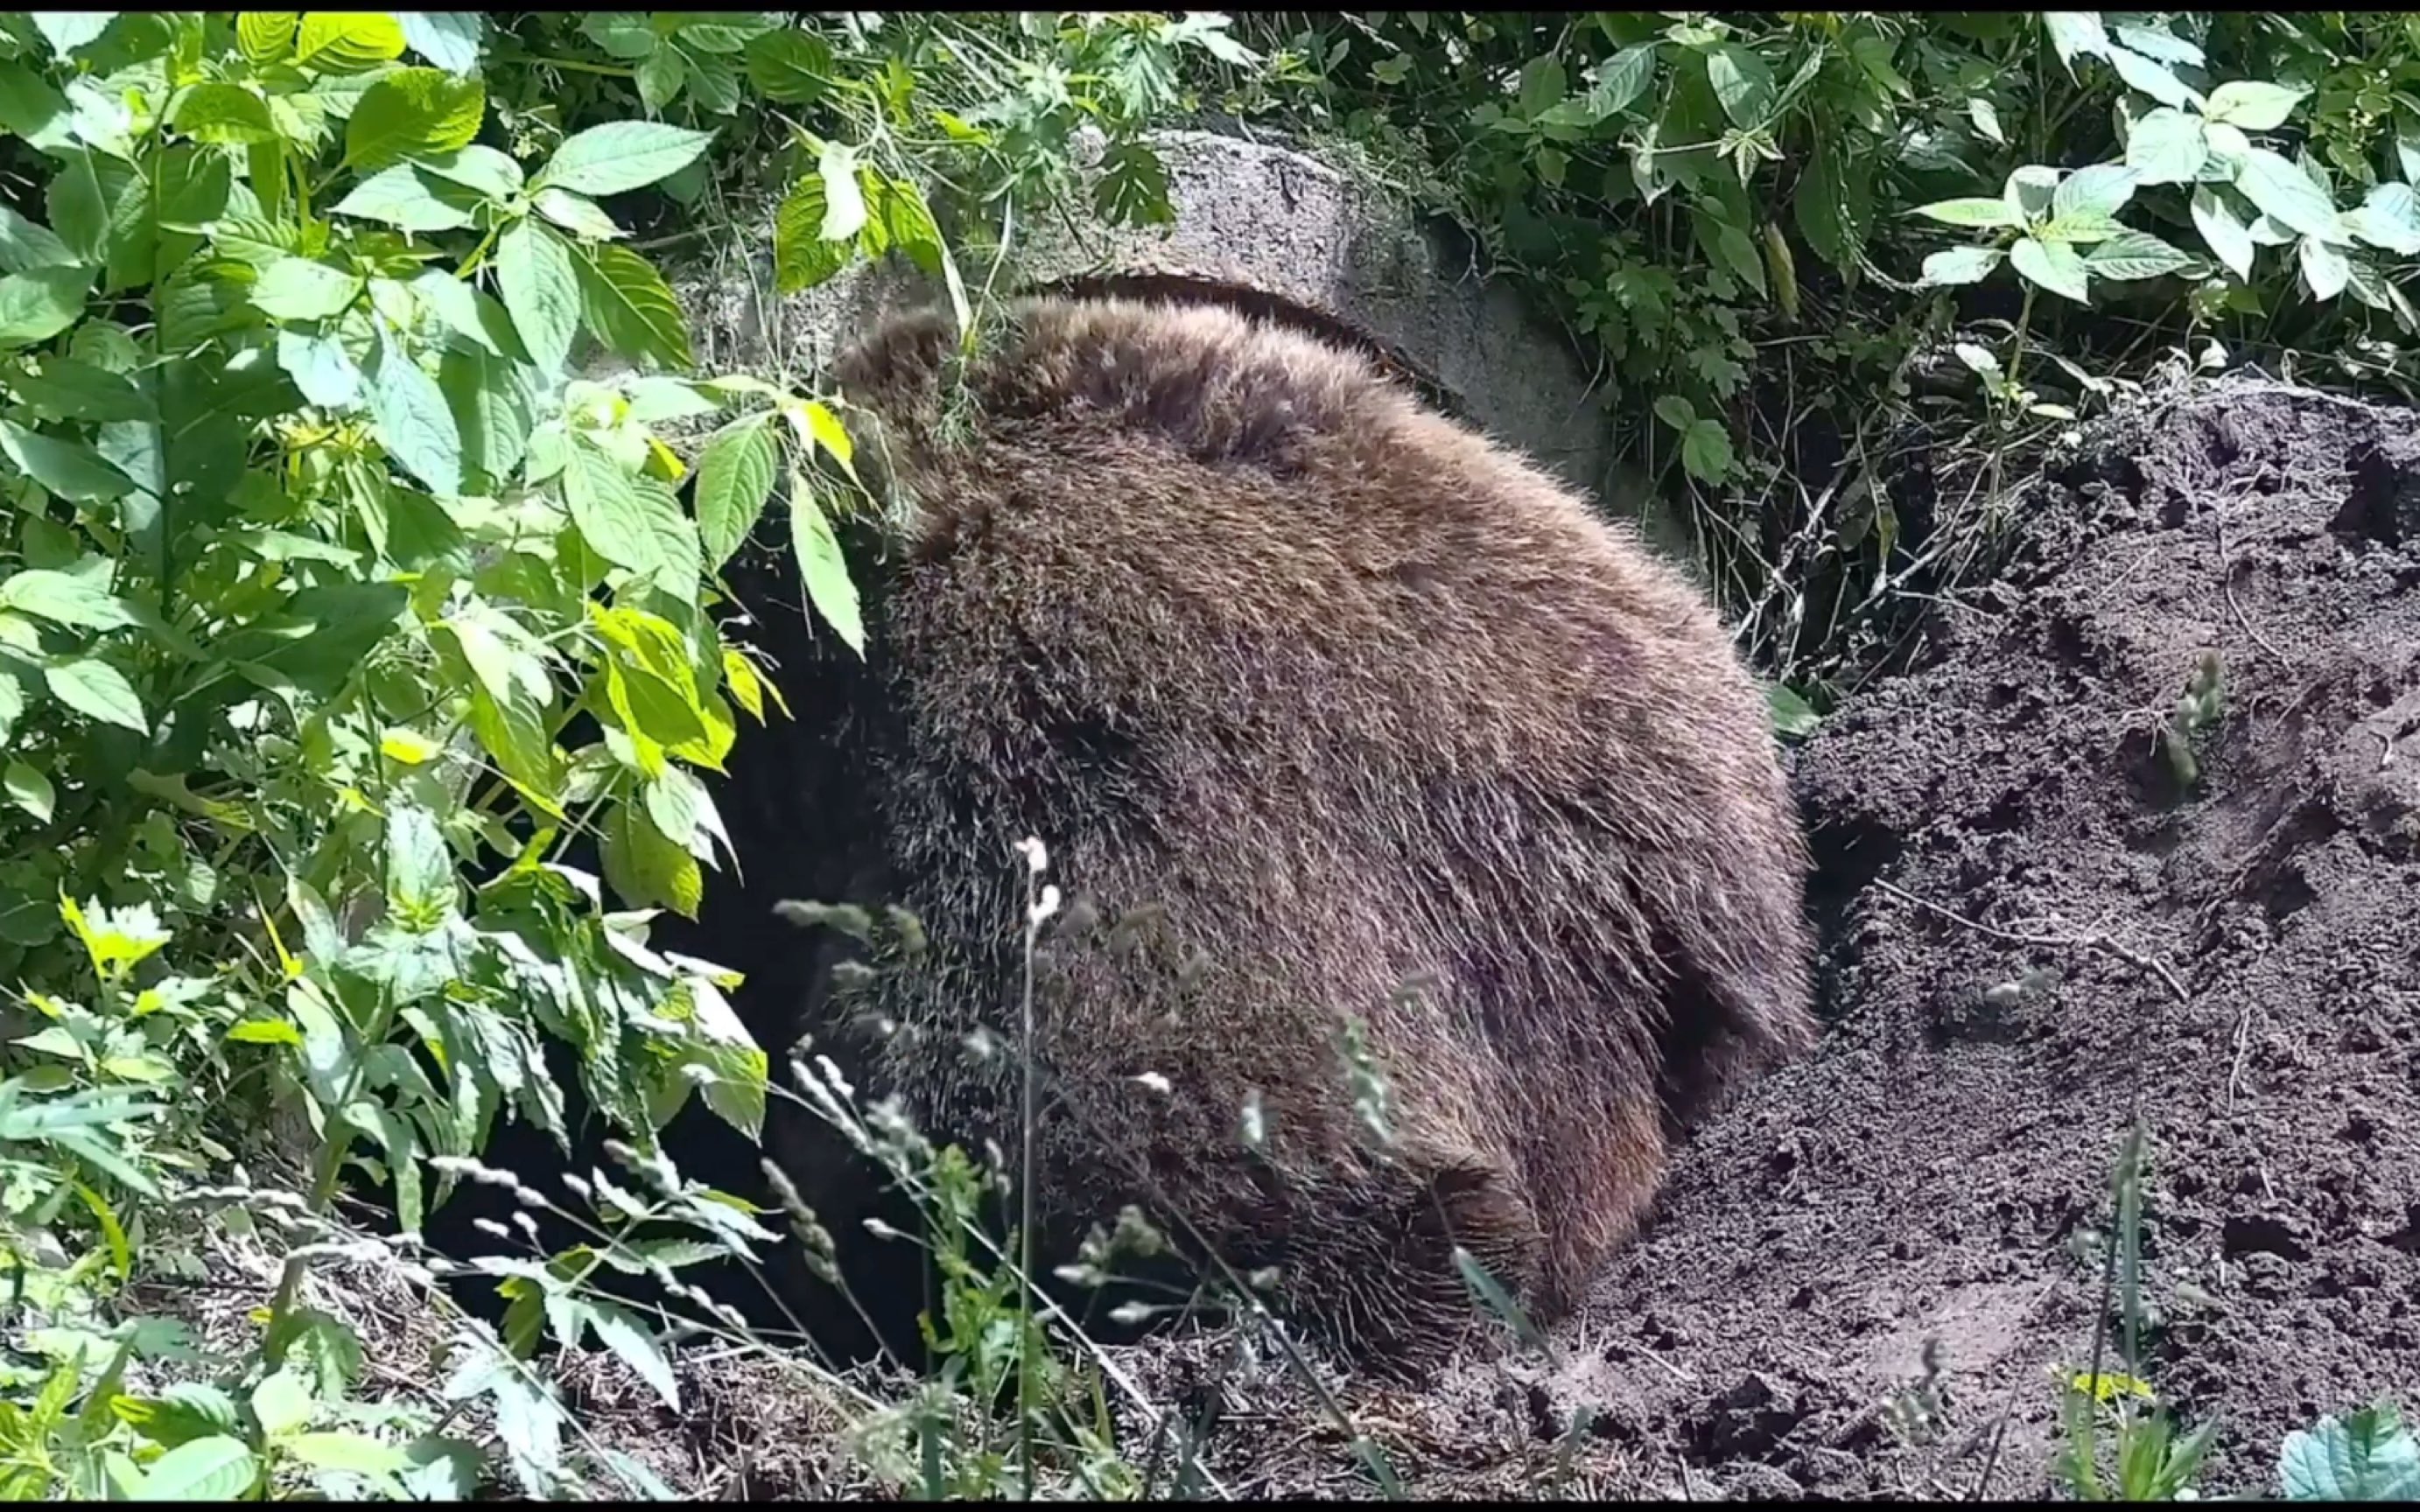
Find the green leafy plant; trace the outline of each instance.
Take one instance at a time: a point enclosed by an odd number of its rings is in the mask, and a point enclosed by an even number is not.
[[[2288,1435],[2281,1453],[2280,1473],[2286,1498],[2297,1501],[2420,1501],[2420,1446],[2392,1404],[2380,1402],[2343,1418],[2323,1417],[2311,1428]]]

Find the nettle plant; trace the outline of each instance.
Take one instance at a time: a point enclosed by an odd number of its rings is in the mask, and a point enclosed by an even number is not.
[[[2341,210],[2325,169],[2305,152],[2289,159],[2268,140],[2296,114],[2308,91],[2255,80],[2223,81],[2204,94],[2179,72],[2199,73],[2204,54],[2194,43],[2148,27],[2119,26],[2114,39],[2093,13],[2052,13],[2043,18],[2062,62],[2091,56],[2109,63],[2131,92],[2118,107],[2122,160],[2072,170],[2028,163],[2009,174],[2002,195],[1959,197],[1928,204],[1911,212],[1945,224],[1994,233],[1989,242],[1947,248],[1925,257],[1919,287],[1978,284],[2006,263],[2024,285],[2025,306],[2008,364],[1982,347],[1962,343],[1959,355],[1981,377],[1997,408],[2072,420],[2066,407],[2043,404],[2019,383],[2023,345],[2037,290],[2089,305],[2094,282],[2126,283],[2177,276],[2192,283],[2197,311],[2239,307],[2250,295],[2259,248],[2293,248],[2304,293],[2322,302],[2347,293],[2371,308],[2389,312],[2407,332],[2420,332],[2420,317],[2377,260],[2420,254],[2420,205],[2410,183],[2380,182],[2353,208]],[[2191,252],[2121,219],[2140,192],[2158,188],[2188,200],[2184,209],[2203,250]]]
[[[242,1213],[194,1194],[243,1152],[211,1141],[273,1104],[295,1109],[310,1134],[307,1208],[324,1213],[356,1165],[385,1184],[411,1230],[477,1154],[501,1112],[566,1134],[539,1036],[575,1047],[584,1091],[640,1148],[693,1095],[752,1137],[763,1117],[768,1066],[725,1000],[729,973],[648,948],[653,910],[692,912],[729,840],[704,782],[773,692],[711,615],[716,571],[751,533],[785,470],[792,536],[817,615],[856,644],[857,601],[826,509],[851,498],[849,439],[835,404],[744,378],[696,380],[680,308],[606,205],[697,164],[709,133],[640,119],[588,126],[529,162],[488,142],[488,25],[471,13],[0,14],[0,116],[14,173],[0,226],[0,975],[18,990],[0,1057],[0,1242],[36,1310],[8,1315],[7,1379],[40,1395],[0,1419],[0,1482],[32,1493],[242,1495],[301,1474],[394,1490],[458,1458],[324,1426],[360,1364],[359,1342],[300,1304],[301,1256],[268,1308],[261,1353],[197,1396],[124,1391],[129,1365],[178,1358],[177,1330],[47,1326],[138,1265],[162,1196],[233,1223]],[[565,1421],[518,1357],[594,1332],[676,1399],[650,1332],[571,1284],[598,1263],[655,1272],[771,1238],[728,1200],[654,1165],[611,1241],[556,1266],[496,1259],[517,1308],[505,1349],[475,1335],[453,1396],[490,1401],[524,1489],[551,1486]],[[891,245],[945,263],[913,184],[890,176]],[[729,410],[694,478],[658,428]],[[716,1244],[635,1234],[643,1217],[706,1232]],[[581,833],[598,839],[602,878],[565,863]],[[576,378],[596,349],[629,364],[613,378]]]

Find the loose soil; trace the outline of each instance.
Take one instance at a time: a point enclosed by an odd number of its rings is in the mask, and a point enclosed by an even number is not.
[[[2076,455],[2019,497],[2016,557],[1993,584],[1939,607],[1912,669],[1871,686],[1799,752],[1795,773],[1821,863],[1825,1037],[1813,1056],[1754,1085],[1683,1150],[1656,1215],[1547,1351],[1466,1362],[1419,1396],[1334,1383],[1411,1495],[2033,1495],[2049,1489],[2060,1380],[2091,1359],[2114,1165],[2132,1114],[2149,1131],[2144,1244],[2153,1325],[2138,1372],[2189,1422],[2220,1419],[2202,1492],[2273,1492],[2283,1436],[2384,1394],[2420,1410],[2420,434],[2412,416],[2271,384],[2233,383],[2097,427]],[[833,1426],[752,1365],[684,1362],[684,1414],[670,1414],[597,1360],[579,1393],[658,1473],[705,1494],[833,1490],[855,1477],[831,1458]],[[1230,1359],[1231,1335],[1197,1332],[1110,1351],[1114,1365],[1159,1405],[1223,1404],[1205,1466],[1227,1494],[1372,1495],[1370,1474],[1280,1362]],[[2221,658],[2224,716],[2195,738],[2198,782],[2181,785],[2159,735],[2206,651]],[[723,1449],[743,1441],[751,1470],[736,1478]]]

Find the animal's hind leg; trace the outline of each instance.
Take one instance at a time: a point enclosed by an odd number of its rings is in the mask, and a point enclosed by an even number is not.
[[[1526,1309],[1536,1304],[1546,1249],[1535,1214],[1507,1165],[1474,1152],[1440,1160],[1405,1155],[1370,1168],[1357,1179],[1326,1183],[1296,1203],[1280,1287],[1291,1309],[1310,1331],[1373,1369],[1400,1376],[1416,1374],[1441,1362],[1481,1319],[1481,1305],[1453,1252],[1465,1250],[1508,1296]]]

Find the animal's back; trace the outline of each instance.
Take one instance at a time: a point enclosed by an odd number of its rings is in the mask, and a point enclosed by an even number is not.
[[[1674,1129],[1740,1071],[1810,1039],[1801,843],[1757,695],[1709,608],[1686,581],[1524,463],[1417,405],[1354,356],[1219,309],[1049,300],[1028,304],[954,394],[937,319],[894,323],[843,363],[842,389],[880,422],[862,446],[893,500],[893,560],[874,575],[855,779],[869,816],[854,874],[920,917],[931,944],[922,965],[879,973],[860,1010],[902,1027],[870,1050],[870,1071],[935,1133],[1014,1145],[1017,1057],[969,1057],[963,1041],[980,1024],[1015,1045],[1026,886],[1010,846],[1029,834],[1048,843],[1053,879],[1112,920],[1146,903],[1166,910],[1165,949],[1071,938],[1047,961],[1037,1043],[1054,1098],[1040,1125],[1047,1201],[1071,1221],[1106,1220],[1129,1200],[1192,1227],[1239,1267],[1279,1264],[1293,1302],[1344,1339],[1404,1361],[1451,1342],[1465,1294],[1450,1255],[1457,1241],[1548,1311],[1569,1303],[1652,1196]],[[1337,1047],[1344,1020],[1359,1018],[1390,1095],[1373,1139]]]

